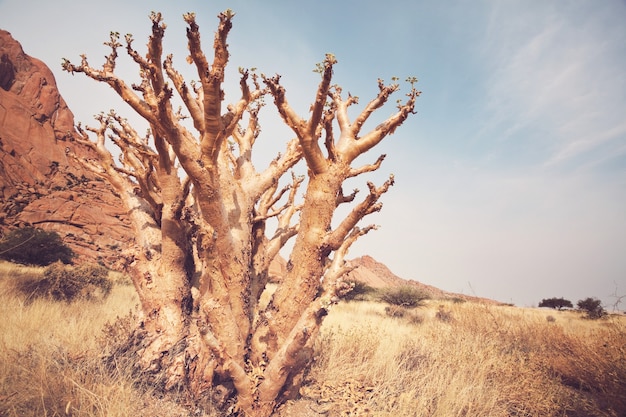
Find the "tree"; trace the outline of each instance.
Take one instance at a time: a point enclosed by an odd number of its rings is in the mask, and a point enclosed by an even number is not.
[[[4,259],[23,264],[46,266],[58,261],[67,264],[71,263],[75,255],[72,250],[68,246],[64,244],[60,236],[55,232],[27,226],[22,228],[16,229],[8,233],[0,244],[0,259]]]
[[[555,298],[543,299],[538,305],[538,307],[544,307],[556,309],[560,311],[564,308],[573,308],[573,304],[569,300],[562,298]]]
[[[151,128],[144,138],[116,112],[98,115],[98,127],[77,127],[81,142],[97,151],[100,159],[82,162],[112,184],[127,209],[135,235],[135,246],[128,256],[128,268],[141,301],[142,321],[129,344],[138,353],[137,367],[144,377],[160,383],[164,390],[186,390],[199,402],[216,386],[228,390],[235,405],[230,410],[248,416],[267,416],[286,398],[297,393],[298,383],[310,360],[309,352],[329,307],[352,288],[342,280],[348,269],[343,259],[352,244],[376,226],[358,227],[362,218],[381,209],[380,198],[394,182],[393,175],[379,187],[368,182],[368,193],[339,221],[332,216],[340,205],[355,202],[358,189],[346,196],[343,191],[343,181],[377,170],[383,162],[384,154],[373,163],[353,167],[353,162],[395,131],[413,112],[418,93],[411,78],[406,102],[399,102],[395,113],[367,133],[361,132],[363,126],[400,86],[378,81],[379,93],[350,121],[348,109],[359,102],[357,96],[344,96],[340,87],[331,83],[336,58],[329,53],[318,67],[322,76],[307,120],[300,117],[289,103],[279,75],[269,77],[244,68],[239,70],[240,99],[225,106],[222,88],[229,56],[227,41],[234,14],[229,9],[219,15],[219,25],[214,38],[212,61],[204,54],[194,13],[186,14],[189,63],[195,67],[199,80],[188,85],[174,67],[172,54],[163,58],[162,40],[166,29],[160,13],[151,13],[152,31],[144,58],[134,47],[132,35],[125,35],[126,52],[140,68],[141,83],[129,86],[114,73],[121,36],[113,31],[107,44],[112,49],[101,70],[90,66],[85,55],[78,66],[64,59],[64,69],[108,84]],[[252,162],[253,148],[260,134],[259,114],[267,96],[272,98],[280,116],[296,135],[264,170],[258,171]],[[291,238],[295,238],[284,275],[267,307],[259,307],[259,298],[267,285],[269,264]],[[117,163],[105,145],[107,136],[120,150]],[[293,174],[296,163],[304,159],[309,177]],[[175,91],[183,105],[174,110]],[[303,200],[296,198],[301,187],[306,189]]]
[[[607,314],[604,308],[603,308],[600,300],[592,297],[587,298],[582,300],[577,301],[577,306],[579,310],[586,312],[588,318],[593,319],[597,319],[602,317]]]

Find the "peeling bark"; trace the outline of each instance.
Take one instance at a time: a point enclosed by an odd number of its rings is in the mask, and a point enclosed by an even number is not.
[[[327,310],[352,288],[341,279],[348,270],[343,259],[353,242],[377,226],[357,226],[366,216],[381,209],[380,198],[393,183],[393,177],[380,186],[368,183],[369,193],[342,219],[333,219],[338,205],[354,203],[358,190],[347,196],[342,191],[344,181],[380,168],[384,155],[371,164],[353,167],[352,162],[388,136],[412,114],[418,94],[412,82],[405,104],[399,104],[397,112],[371,131],[361,135],[362,126],[400,87],[396,84],[386,85],[379,79],[379,93],[351,123],[346,109],[359,102],[355,96],[343,99],[341,89],[331,83],[336,58],[329,54],[320,66],[321,78],[308,119],[302,119],[289,104],[279,76],[269,78],[245,69],[239,70],[241,97],[234,104],[224,105],[223,83],[229,58],[227,42],[234,14],[229,10],[220,14],[210,63],[203,51],[194,13],[186,15],[189,61],[196,68],[200,83],[188,86],[174,66],[173,56],[163,58],[162,41],[166,28],[159,13],[151,14],[152,30],[145,58],[134,49],[132,35],[125,36],[127,54],[140,67],[141,83],[130,87],[114,74],[120,35],[112,32],[109,43],[111,50],[101,70],[90,66],[85,55],[78,66],[64,60],[63,69],[106,83],[151,126],[148,136],[142,137],[115,112],[98,115],[99,127],[78,128],[84,145],[96,150],[100,159],[81,162],[112,184],[127,209],[136,238],[134,247],[129,249],[130,273],[141,302],[142,318],[131,344],[142,376],[158,381],[164,390],[185,390],[199,402],[205,401],[211,391],[224,393],[221,404],[230,404],[229,413],[250,416],[268,416],[287,396],[297,392],[299,378],[310,362],[310,351]],[[267,168],[258,172],[251,160],[260,131],[259,114],[266,96],[272,96],[278,112],[296,136]],[[270,263],[290,239],[295,238],[288,270],[266,308],[258,301],[267,283]],[[182,124],[182,113],[172,109],[173,94],[179,94],[194,131]],[[122,152],[116,162],[105,144],[108,137]],[[308,180],[291,172],[302,159],[306,165]],[[304,200],[297,197],[304,186]]]

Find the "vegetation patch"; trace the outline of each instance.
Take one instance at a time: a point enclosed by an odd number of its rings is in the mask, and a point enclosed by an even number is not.
[[[97,300],[102,300],[109,296],[113,283],[108,277],[109,270],[99,265],[87,264],[76,267],[68,266],[58,262],[45,268],[41,277],[34,277],[18,280],[15,284],[16,289],[29,299],[38,298],[48,298],[55,301],[62,301],[71,302],[78,299]]]
[[[590,297],[585,299],[578,301],[577,306],[579,310],[585,312],[587,318],[592,319],[598,319],[603,317],[607,314],[605,310],[602,305],[600,300],[595,298]]]
[[[393,306],[408,308],[414,308],[420,306],[425,300],[429,299],[429,295],[418,289],[408,285],[390,288],[383,292],[380,297],[380,300]]]
[[[351,286],[352,290],[345,295],[344,299],[348,301],[354,300],[357,301],[370,301],[375,298],[378,292],[376,289],[362,282],[363,281],[354,280],[352,281],[347,281],[347,284]]]
[[[0,242],[0,259],[2,259],[26,265],[33,265],[46,266],[59,261],[65,264],[70,264],[75,255],[68,246],[64,244],[60,236],[55,232],[32,227],[24,227],[9,232]]]

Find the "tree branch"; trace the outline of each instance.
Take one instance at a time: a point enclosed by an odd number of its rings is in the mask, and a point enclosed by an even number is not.
[[[196,96],[194,96],[185,82],[181,74],[176,71],[173,67],[172,58],[171,54],[166,57],[164,64],[164,68],[169,78],[172,82],[179,95],[182,99],[185,106],[188,110],[193,122],[195,129],[199,132],[205,131],[204,116],[204,112],[202,106],[202,101],[198,100]]]
[[[378,211],[382,208],[382,204],[377,202],[381,195],[385,193],[394,182],[394,178],[392,174],[389,179],[380,187],[376,187],[370,182],[368,182],[369,192],[368,196],[351,211],[335,230],[328,234],[324,244],[331,250],[337,250],[341,245],[360,220],[367,215]]]
[[[381,154],[374,164],[370,164],[359,167],[361,168],[351,169],[348,175],[349,178],[355,177],[364,173],[371,172],[378,170],[382,163],[386,157],[386,154]]]
[[[274,99],[274,102],[281,116],[285,122],[294,132],[298,138],[307,164],[313,175],[322,173],[327,170],[327,162],[323,155],[318,143],[318,129],[327,92],[330,78],[322,80],[318,89],[316,96],[316,101],[311,108],[312,112],[311,120],[306,121],[298,116],[288,103],[285,97],[285,88],[279,84],[280,76],[263,79]],[[332,74],[332,65],[330,63],[323,75],[330,77]],[[321,104],[317,101],[323,93],[324,96]]]
[[[337,61],[333,54],[326,54],[325,58],[322,64],[323,68],[322,75],[322,80],[319,85],[317,91],[314,103],[311,107],[311,116],[307,124],[308,137],[313,138],[317,137],[316,133],[324,112],[323,111],[329,91],[331,83],[333,71],[333,65],[337,63]]]
[[[406,94],[409,98],[405,104],[400,106],[398,112],[379,125],[373,130],[366,135],[357,140],[354,144],[353,150],[348,154],[351,161],[358,156],[366,152],[380,142],[386,136],[394,133],[396,129],[408,118],[409,114],[413,114],[416,100],[420,93],[412,87],[411,93]],[[380,107],[384,102],[381,97],[387,97],[386,90],[379,95],[379,97],[372,102],[364,112],[371,112],[376,108]],[[373,107],[370,111],[368,108]],[[381,100],[380,104],[377,103]]]
[[[420,93],[415,88],[414,84],[417,80],[409,77],[408,81],[412,84],[406,103],[398,105],[398,112],[389,118],[363,137],[358,137],[361,128],[375,110],[379,109],[387,102],[390,95],[399,89],[398,83],[385,86],[382,80],[378,79],[379,93],[362,111],[352,124],[349,124],[347,116],[347,107],[356,101],[350,96],[346,102],[341,99],[340,90],[335,92],[332,97],[336,107],[341,131],[341,136],[337,148],[347,162],[349,163],[376,145],[385,137],[395,132],[395,129],[407,119],[408,115],[414,113],[415,102]]]
[[[264,221],[270,218],[278,216],[281,212],[285,210],[289,202],[285,203],[282,207],[271,212],[270,209],[281,199],[284,194],[292,188],[291,183],[282,188],[280,191],[276,192],[277,187],[273,187],[267,190],[263,198],[260,199],[256,210],[256,214],[252,220],[254,222]]]
[[[341,188],[339,194],[337,195],[336,202],[336,206],[338,206],[344,203],[348,203],[353,201],[359,191],[358,189],[354,189],[352,193],[346,197],[343,193],[343,188]]]
[[[302,156],[302,150],[299,139],[295,138],[288,142],[286,150],[284,154],[279,154],[262,173],[257,176],[256,180],[249,182],[243,185],[251,194],[255,200],[257,199],[278,181],[285,173],[301,160]]]
[[[307,123],[303,118],[299,117],[286,100],[284,87],[280,83],[280,75],[275,75],[274,77],[268,78],[263,76],[263,80],[274,98],[274,102],[280,115],[285,123],[291,128],[299,139],[304,138],[307,134]]]
[[[327,110],[323,121],[323,128],[325,132],[325,145],[328,155],[328,160],[334,162],[337,160],[337,151],[335,147],[335,141],[333,129],[333,122],[335,115],[335,107],[333,102]]]
[[[239,150],[239,154],[235,162],[235,177],[238,179],[247,178],[251,178],[255,175],[256,171],[252,162],[252,152],[253,146],[260,132],[258,120],[258,116],[260,109],[263,105],[261,100],[258,100],[248,106],[249,119],[246,128],[233,129],[232,133],[232,137],[237,143]]]
[[[229,55],[227,47],[227,36],[232,26],[231,20],[233,15],[222,11],[219,15],[220,22],[214,40],[214,59],[210,67],[201,47],[199,28],[195,21],[195,13],[184,14],[184,20],[188,23],[187,35],[191,61],[195,64],[200,80],[203,92],[203,99],[204,121],[205,130],[201,132],[201,142],[202,157],[208,167],[216,164],[221,145],[226,136],[222,132],[222,122],[221,107],[223,99],[223,92],[221,88],[224,78],[224,71],[229,59]]]
[[[347,112],[350,105],[358,103],[358,97],[355,97],[348,93],[348,99],[344,102],[341,97],[342,88],[336,85],[334,91],[330,95],[332,99],[333,105],[336,109],[338,123],[341,131],[344,132],[348,132],[352,137],[356,137],[358,131],[355,132],[351,127],[352,126],[349,119]]]
[[[161,220],[161,210],[163,202],[161,196],[162,190],[158,176],[155,172],[155,164],[159,163],[163,164],[163,159],[167,160],[168,167],[171,163],[169,153],[165,150],[161,150],[158,155],[152,150],[148,146],[146,142],[142,141],[136,131],[123,119],[111,111],[107,117],[108,123],[113,135],[110,136],[113,141],[121,152],[120,158],[126,168],[123,172],[119,167],[116,170],[124,173],[128,176],[132,175],[136,180],[141,191],[141,195],[152,208],[156,222],[160,224]],[[155,143],[159,143],[155,137]]]

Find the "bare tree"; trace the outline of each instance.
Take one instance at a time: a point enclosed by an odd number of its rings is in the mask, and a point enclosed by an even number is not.
[[[297,391],[299,379],[310,360],[309,352],[329,307],[351,289],[342,279],[347,270],[344,257],[352,243],[376,226],[357,226],[364,217],[381,209],[379,199],[393,183],[393,176],[380,186],[368,183],[368,194],[356,202],[357,192],[345,196],[341,185],[348,179],[377,170],[383,161],[384,155],[371,164],[353,167],[354,160],[394,132],[413,112],[418,93],[412,78],[405,102],[398,101],[396,113],[365,134],[360,130],[373,112],[382,107],[400,86],[378,80],[379,92],[352,121],[347,109],[359,101],[331,83],[335,58],[329,54],[318,67],[322,77],[307,120],[300,117],[288,102],[279,76],[268,77],[240,68],[240,99],[226,106],[222,89],[229,53],[226,42],[234,14],[229,10],[219,14],[219,25],[214,39],[212,61],[203,53],[194,14],[186,14],[189,61],[197,70],[199,81],[188,85],[173,65],[172,55],[163,57],[162,43],[165,27],[160,13],[151,14],[152,30],[145,57],[134,48],[132,36],[126,35],[126,52],[140,68],[141,84],[128,85],[114,73],[121,36],[112,32],[108,44],[112,48],[101,70],[90,66],[85,55],[77,66],[64,59],[64,69],[108,84],[150,127],[147,137],[141,136],[115,112],[98,116],[99,126],[78,129],[83,143],[97,151],[100,159],[83,162],[112,184],[127,209],[135,235],[135,244],[128,256],[128,267],[141,302],[141,323],[129,342],[138,356],[137,367],[145,377],[161,383],[164,390],[183,389],[200,401],[216,386],[226,388],[232,404],[230,412],[248,416],[269,416],[280,402]],[[267,96],[272,97],[280,115],[296,136],[262,172],[252,164],[252,151],[259,134],[259,112]],[[291,237],[295,237],[286,272],[267,306],[258,303],[268,281],[268,266]],[[354,203],[343,220],[332,222],[339,204]],[[289,172],[303,158],[306,162],[309,179]],[[121,150],[117,162],[105,145],[107,137]],[[175,92],[184,105],[174,110]],[[297,199],[299,188],[306,188],[304,198]]]

